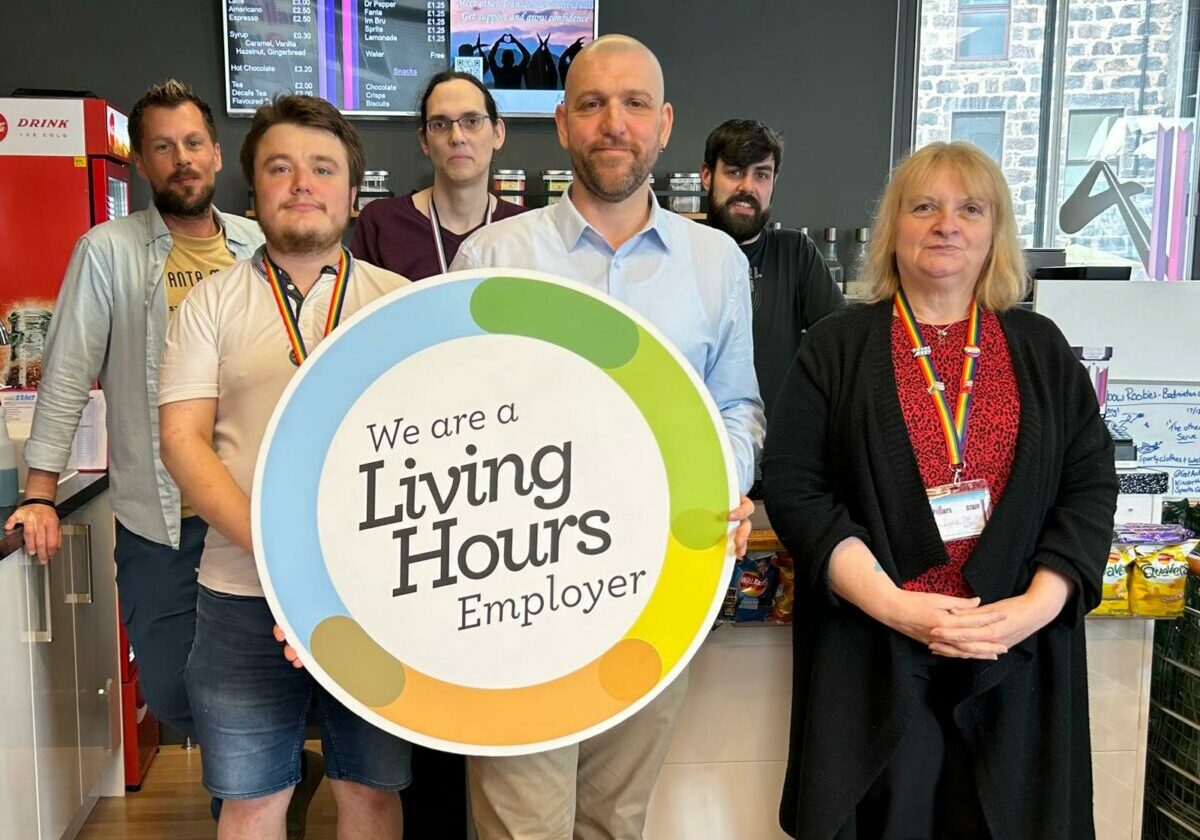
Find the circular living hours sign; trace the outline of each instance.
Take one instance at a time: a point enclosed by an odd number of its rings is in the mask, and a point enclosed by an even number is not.
[[[701,381],[682,356],[634,311],[581,285],[535,272],[505,270],[497,273],[459,272],[412,285],[363,309],[318,346],[290,383],[269,425],[258,462],[253,497],[253,532],[258,568],[272,611],[315,678],[343,703],[382,729],[437,749],[474,754],[519,754],[570,744],[608,729],[645,705],[685,667],[714,621],[732,566],[727,513],[737,502],[731,451],[718,413]]]

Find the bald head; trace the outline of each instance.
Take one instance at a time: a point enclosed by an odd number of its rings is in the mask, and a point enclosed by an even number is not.
[[[669,140],[674,110],[665,102],[662,70],[656,58],[644,45],[629,36],[611,35],[599,39],[582,49],[571,65],[563,102],[557,107],[555,115],[560,144],[569,151],[575,174],[571,200],[577,204],[590,198],[609,204],[631,201],[633,207],[644,200],[650,171]],[[645,212],[643,203],[637,212]]]
[[[656,105],[662,105],[665,97],[664,77],[660,63],[654,54],[641,42],[627,35],[611,34],[592,41],[580,51],[572,63],[570,73],[567,78],[565,96],[569,102],[573,94],[584,88],[593,71],[598,70],[602,73],[616,62],[625,63],[636,75],[653,98]]]

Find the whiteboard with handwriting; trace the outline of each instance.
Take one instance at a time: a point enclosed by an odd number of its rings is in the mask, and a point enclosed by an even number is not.
[[[1106,422],[1118,437],[1131,437],[1138,445],[1138,464],[1143,467],[1167,472],[1170,476],[1169,494],[1195,497],[1200,494],[1200,385],[1177,385],[1109,381],[1107,391]]]

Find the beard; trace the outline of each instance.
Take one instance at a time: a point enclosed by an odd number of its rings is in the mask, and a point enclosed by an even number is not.
[[[708,192],[708,203],[707,220],[710,226],[723,231],[733,238],[736,242],[741,243],[756,236],[762,231],[770,217],[770,208],[763,209],[755,196],[748,194],[735,194],[719,206],[714,200],[712,187]],[[731,213],[730,204],[735,201],[744,201],[752,207],[753,213],[749,216]]]
[[[321,253],[329,250],[341,241],[342,232],[333,230],[321,231],[308,230],[300,231],[288,229],[272,231],[262,224],[265,237],[278,252],[291,256],[302,256]]]
[[[603,167],[595,162],[588,150],[571,149],[570,154],[576,178],[591,193],[601,200],[611,203],[617,203],[629,197],[646,181],[658,157],[657,147],[653,147],[651,151],[639,153],[634,149],[634,156],[628,167],[622,168]]]
[[[258,220],[267,241],[277,252],[291,256],[303,256],[322,253],[331,249],[340,242],[349,220],[347,219],[340,227],[333,225],[325,229],[298,228],[287,227],[261,215]]]
[[[155,206],[161,214],[178,217],[193,218],[203,216],[210,211],[215,191],[215,182],[204,186],[194,195],[189,198],[187,194],[172,190],[169,181],[167,188],[163,190],[152,189],[152,198]]]

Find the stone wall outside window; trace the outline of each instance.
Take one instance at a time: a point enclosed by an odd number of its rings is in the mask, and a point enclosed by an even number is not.
[[[1109,208],[1075,236],[1062,235],[1057,226],[1057,207],[1062,203],[1067,121],[1071,110],[1120,109],[1122,114],[1111,154],[1104,156],[1123,181],[1135,180],[1146,188],[1133,201],[1149,223],[1154,171],[1156,119],[1134,120],[1137,116],[1175,118],[1183,67],[1183,0],[1070,0],[1059,5],[1067,28],[1062,95],[1059,158],[1051,164],[1050,198],[1055,202],[1050,246],[1068,247],[1071,259],[1101,261],[1139,263],[1117,209]],[[1046,27],[1045,0],[1012,0],[1009,18],[1009,53],[1006,59],[983,61],[955,61],[958,0],[924,0],[920,28],[914,147],[949,138],[955,112],[998,111],[1005,112],[1002,166],[1011,188],[1023,245],[1034,246],[1036,198],[1043,67]]]

